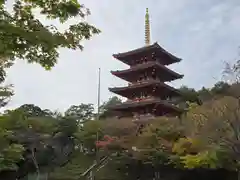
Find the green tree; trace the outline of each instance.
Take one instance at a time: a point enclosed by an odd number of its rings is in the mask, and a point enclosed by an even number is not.
[[[220,81],[216,83],[212,89],[211,87],[211,92],[216,95],[226,95],[230,87],[231,86],[227,83],[222,81]]]
[[[3,171],[8,170],[12,170],[14,171],[18,169],[17,163],[21,160],[23,159],[23,155],[24,149],[23,145],[22,145],[18,143],[12,143],[10,139],[11,136],[13,136],[13,132],[11,131],[6,130],[4,126],[1,126],[0,129],[0,144],[1,142],[0,153],[1,157],[0,164],[0,172]]]
[[[113,116],[113,115],[109,110],[108,112],[109,107],[116,105],[123,102],[122,101],[122,100],[116,96],[114,96],[110,98],[109,97],[108,101],[104,102],[99,108],[100,112],[100,119],[105,119],[105,118]]]
[[[58,50],[60,48],[79,49],[83,49],[81,41],[90,39],[93,34],[98,34],[100,31],[96,28],[85,21],[90,12],[83,4],[79,4],[77,0],[50,0],[46,1],[42,0],[16,0],[13,4],[13,11],[11,14],[6,8],[7,0],[0,2],[0,57],[3,71],[4,67],[8,67],[13,63],[15,59],[23,59],[30,63],[38,63],[46,69],[48,70],[56,64],[59,55]],[[45,19],[56,20],[67,25],[70,18],[78,18],[78,23],[69,25],[64,31],[60,31],[57,27],[52,24],[50,25],[44,25],[36,14],[36,9]],[[3,79],[5,74],[4,72],[1,73]]]
[[[26,116],[33,117],[41,117],[49,115],[39,107],[34,105],[35,104],[25,104],[21,106],[16,110],[19,110],[25,113]]]
[[[190,88],[189,88],[186,86],[181,86],[183,87],[179,87],[181,88],[179,89],[182,95],[184,100],[186,101],[193,102],[198,104],[202,104],[201,103],[199,99],[198,94],[195,90],[196,89]]]
[[[32,116],[26,115],[26,113],[19,109],[13,111],[9,111],[0,117],[0,126],[4,130],[1,132],[7,132],[12,134],[8,138],[9,142],[10,142],[9,146],[14,148],[12,149],[3,148],[11,152],[7,154],[13,153],[11,151],[15,151],[21,153],[15,147],[22,147],[21,155],[20,153],[19,158],[13,161],[11,156],[3,156],[3,163],[8,162],[8,167],[0,171],[0,178],[13,179],[20,178],[32,173],[36,173],[39,177],[41,173],[52,171],[52,169],[68,162],[71,154],[75,148],[75,134],[78,129],[77,123],[75,120],[66,118],[56,119],[52,117],[42,116]],[[16,144],[19,146],[12,146]],[[11,160],[12,166],[9,162]],[[11,166],[16,168],[14,170]]]
[[[6,85],[8,86],[1,86],[0,89],[0,108],[6,106],[10,100],[11,98],[14,94],[13,90],[11,85]]]
[[[210,100],[213,98],[213,94],[212,94],[211,90],[207,89],[209,88],[201,87],[203,88],[199,90],[198,93],[199,98],[202,102]]]
[[[82,104],[78,105],[73,105],[68,109],[67,109],[65,113],[65,117],[76,119],[79,123],[82,123],[88,120],[90,120],[94,118],[95,116],[93,104]]]

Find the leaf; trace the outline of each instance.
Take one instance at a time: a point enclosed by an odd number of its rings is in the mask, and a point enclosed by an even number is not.
[[[90,39],[95,34],[100,33],[100,30],[86,22],[85,19],[89,14],[89,10],[75,0],[68,1],[54,0],[16,0],[13,4],[13,12],[11,13],[5,8],[2,6],[6,4],[6,1],[1,2],[0,15],[1,20],[0,27],[0,58],[1,62],[0,65],[1,69],[0,73],[1,81],[5,78],[5,73],[4,69],[14,63],[16,59],[23,59],[30,63],[37,63],[47,70],[50,70],[57,62],[59,55],[58,48],[78,49],[83,50],[82,41]],[[36,17],[34,12],[36,9],[40,11],[41,15],[46,19],[55,19],[62,23],[64,23],[73,17],[78,19],[78,23],[71,25],[63,32],[53,25],[45,25]]]

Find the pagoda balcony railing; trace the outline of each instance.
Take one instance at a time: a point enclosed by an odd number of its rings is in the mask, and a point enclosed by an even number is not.
[[[132,86],[140,84],[148,83],[150,81],[155,81],[158,79],[154,78],[156,79],[152,78],[147,78],[140,80],[136,82],[128,83],[128,86]]]
[[[177,105],[179,104],[179,100],[177,99],[168,99],[162,100],[161,98],[152,96],[147,96],[149,97],[142,97],[131,99],[129,99],[124,103],[133,104],[131,103],[144,102],[142,101],[147,102],[145,101],[159,100],[163,101],[172,105]]]
[[[153,58],[155,57],[151,57],[154,59],[151,60],[147,59],[147,58],[139,60],[134,62],[135,63],[130,66],[131,67],[135,67],[139,65],[146,64],[150,62],[156,61],[157,60]]]
[[[144,113],[142,114],[135,114],[133,117],[133,121],[136,122],[141,122],[141,123],[145,121],[148,122],[150,120],[152,120],[156,117],[151,113]]]

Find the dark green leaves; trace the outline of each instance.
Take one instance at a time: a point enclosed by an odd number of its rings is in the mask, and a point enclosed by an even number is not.
[[[13,14],[8,12],[3,5],[0,8],[0,58],[6,62],[12,62],[17,58],[26,60],[30,63],[37,63],[49,71],[57,62],[57,59],[59,55],[58,48],[83,49],[81,42],[86,39],[90,39],[93,34],[97,34],[101,31],[84,21],[84,18],[90,14],[89,10],[75,0],[62,0],[64,1],[56,0],[17,0],[13,5]],[[54,19],[58,20],[62,23],[64,23],[71,18],[78,18],[79,23],[69,26],[65,31],[61,32],[53,24],[47,26],[42,23],[34,12],[36,10],[40,10],[40,14],[42,15],[47,19]]]

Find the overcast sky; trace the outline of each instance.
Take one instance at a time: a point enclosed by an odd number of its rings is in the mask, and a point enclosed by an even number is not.
[[[15,94],[8,107],[16,107],[26,103],[32,103],[44,108],[63,111],[71,105],[83,103],[97,103],[97,91],[98,69],[100,67],[102,71],[101,76],[102,81],[101,88],[101,103],[114,95],[108,92],[108,87],[125,85],[125,82],[111,75],[109,70],[114,70],[126,68],[126,66],[113,58],[112,54],[126,51],[144,46],[144,19],[146,6],[150,10],[151,30],[151,42],[157,42],[168,51],[183,59],[181,62],[170,67],[178,72],[185,75],[183,79],[171,84],[177,87],[184,85],[198,89],[203,86],[208,87],[212,86],[216,81],[221,79],[221,74],[224,61],[233,61],[237,55],[238,47],[240,44],[240,0],[126,0],[84,0],[80,2],[83,3],[91,10],[92,15],[88,17],[88,21],[101,29],[102,33],[94,37],[89,41],[84,43],[85,47],[83,52],[63,49],[59,50],[60,56],[58,63],[52,71],[48,72],[38,65],[28,64],[23,61],[19,61],[9,70],[7,82],[14,84]]]

